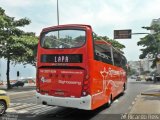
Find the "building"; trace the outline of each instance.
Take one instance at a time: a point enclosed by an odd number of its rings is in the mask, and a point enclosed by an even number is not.
[[[156,19],[153,19],[151,23],[151,26],[155,24],[156,24],[160,25],[160,18]],[[150,34],[154,34],[155,33],[154,30],[149,31],[152,33]]]
[[[155,68],[151,68],[152,64],[152,59],[144,58],[146,59],[144,59],[137,61],[130,61],[128,62],[129,66],[131,69],[136,71],[138,75],[143,74],[146,72],[149,72],[147,71],[151,72],[155,71]]]
[[[140,74],[142,70],[141,63],[141,61],[128,61],[128,66],[129,64],[130,69],[134,70],[138,73],[136,74]]]
[[[147,71],[152,72],[156,70],[156,68],[151,68],[153,60],[154,59],[144,58],[145,59],[141,60],[141,64],[142,64],[143,71]]]

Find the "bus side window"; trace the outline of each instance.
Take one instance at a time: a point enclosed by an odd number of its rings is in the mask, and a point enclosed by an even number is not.
[[[94,49],[94,59],[98,61],[104,62],[110,64],[112,64],[111,54],[111,50],[109,46],[106,44],[95,44]]]
[[[119,53],[116,51],[114,51],[113,56],[114,60],[114,64],[117,66],[121,67],[121,57],[120,53]]]
[[[121,67],[125,70],[127,70],[127,65],[126,67],[127,62],[126,58],[123,56],[121,56]]]
[[[97,50],[95,50],[94,57],[94,59],[98,61],[102,61],[100,55],[102,54]]]

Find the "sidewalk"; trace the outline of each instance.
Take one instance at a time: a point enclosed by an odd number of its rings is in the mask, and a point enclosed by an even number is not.
[[[36,92],[35,90],[32,90],[30,91],[15,92],[7,92],[7,93],[11,99],[16,99],[24,97],[28,97],[35,96]]]
[[[142,93],[138,97],[130,112],[132,114],[160,114],[160,85],[159,88],[146,91]]]
[[[13,87],[12,89],[7,90],[7,88],[6,87],[0,86],[0,90],[5,90],[7,92],[18,92],[27,91],[36,90],[36,87],[34,86],[27,86],[19,87],[21,86],[17,87]]]

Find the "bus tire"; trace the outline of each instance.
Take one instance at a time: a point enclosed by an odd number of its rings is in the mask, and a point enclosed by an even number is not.
[[[122,95],[125,93],[126,88],[126,84],[124,82],[123,86]]]
[[[112,100],[112,94],[111,94],[108,101],[106,105],[108,106],[106,107],[110,107],[112,103],[113,98]]]
[[[126,84],[124,83],[123,87],[123,91],[127,90],[126,89]]]

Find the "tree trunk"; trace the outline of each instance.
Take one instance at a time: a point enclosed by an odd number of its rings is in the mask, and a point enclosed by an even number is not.
[[[8,54],[7,63],[7,73],[6,71],[7,79],[7,89],[11,89],[10,80],[10,73],[9,75],[10,69],[10,56]]]

